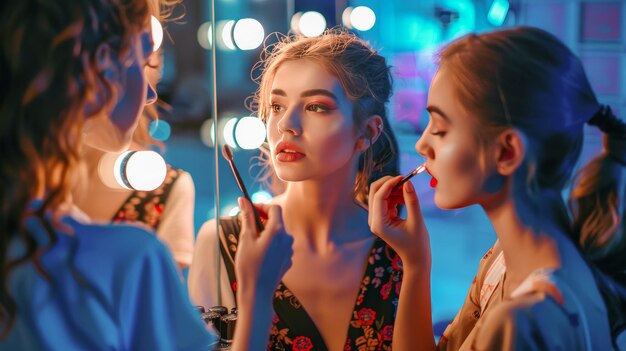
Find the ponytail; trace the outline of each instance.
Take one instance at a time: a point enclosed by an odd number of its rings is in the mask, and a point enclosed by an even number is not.
[[[607,306],[612,333],[614,336],[626,330],[626,237],[624,233],[623,218],[624,208],[620,207],[626,186],[622,180],[624,167],[626,166],[626,124],[614,115],[609,106],[602,106],[587,123],[600,129],[603,133],[603,151],[578,172],[570,197],[569,202],[573,217],[574,240],[591,263],[598,286]]]

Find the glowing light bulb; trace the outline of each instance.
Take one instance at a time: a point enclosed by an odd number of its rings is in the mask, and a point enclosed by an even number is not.
[[[161,141],[165,141],[170,138],[171,132],[171,126],[166,121],[158,119],[160,120],[154,120],[150,122],[149,129],[149,135],[154,139]]]
[[[228,216],[234,216],[240,213],[240,208],[238,206],[234,206],[227,211],[222,211],[228,213]]]
[[[233,40],[233,28],[235,24],[235,20],[229,20],[223,21],[218,22],[216,34],[220,34],[218,38],[218,46],[223,49],[229,51],[237,50],[235,44]]]
[[[235,126],[235,139],[238,145],[243,149],[255,149],[261,146],[265,140],[266,136],[266,131],[265,126],[259,118],[248,116],[240,119]]]
[[[494,0],[490,7],[488,14],[488,20],[492,25],[497,26],[501,26],[506,18],[510,5],[508,0]]]
[[[209,51],[212,47],[212,27],[210,22],[205,22],[198,28],[197,35],[197,39],[200,46]]]
[[[162,43],[163,39],[163,30],[162,26],[159,21],[155,16],[151,16],[151,26],[153,41],[153,51],[156,52],[160,47]]]
[[[231,147],[236,149],[237,145],[234,138],[234,132],[235,126],[237,123],[237,118],[230,118],[224,125],[223,129],[223,133],[224,141]]]
[[[251,18],[245,18],[238,20],[234,26],[233,33],[234,41],[238,48],[242,50],[253,50],[260,46],[265,36],[263,27],[261,23],[255,19]]]
[[[271,194],[266,191],[262,190],[256,192],[251,195],[251,199],[253,203],[261,203],[265,204],[270,202],[273,198]]]
[[[120,154],[115,163],[114,172],[115,178],[120,186],[133,190],[146,191],[151,191],[159,187],[165,179],[167,168],[165,161],[159,154],[153,151],[130,151]]]
[[[324,17],[321,13],[314,11],[307,11],[301,15],[298,22],[298,26],[300,31],[304,36],[309,37],[314,37],[318,36],[322,34],[326,28],[326,21]]]
[[[213,119],[206,119],[202,124],[200,128],[200,136],[203,143],[208,147],[213,147],[215,144],[215,136],[214,138],[215,127],[213,121]]]
[[[353,9],[353,8],[349,6],[343,11],[342,16],[342,22],[345,27],[351,29],[353,28],[350,16]]]
[[[376,21],[376,16],[373,10],[368,7],[364,6],[358,6],[353,9],[350,13],[350,21],[352,26],[356,29],[362,31],[366,31],[372,28]]]

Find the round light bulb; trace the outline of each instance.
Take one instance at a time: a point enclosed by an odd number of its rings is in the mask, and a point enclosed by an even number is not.
[[[163,29],[161,24],[158,19],[154,16],[151,16],[151,26],[153,41],[153,51],[156,52],[160,47],[162,43],[163,39]]]
[[[261,45],[265,36],[263,27],[261,23],[255,19],[251,18],[242,18],[234,24],[233,35],[234,41],[238,48],[242,50],[251,50],[255,49]]]
[[[353,9],[350,14],[350,21],[352,26],[356,29],[362,31],[366,31],[372,28],[376,21],[376,16],[374,12],[371,8],[364,6],[358,6]]]
[[[218,22],[216,34],[219,34],[219,38],[218,43],[219,47],[225,50],[232,51],[236,49],[235,43],[233,41],[233,28],[235,24],[235,20],[229,20],[223,21]]]
[[[261,146],[265,140],[266,136],[266,131],[264,123],[259,118],[248,116],[240,119],[235,126],[235,142],[243,149],[255,149]]]
[[[167,167],[165,162],[161,155],[153,151],[131,151],[123,153],[119,156],[116,162],[115,173],[116,179],[120,185],[132,190],[147,191],[151,191],[157,188],[162,184],[166,177]]]
[[[251,195],[251,199],[253,203],[261,203],[265,204],[269,203],[272,199],[272,195],[269,192],[262,190],[256,192]]]
[[[237,145],[234,138],[234,132],[235,126],[237,123],[237,118],[230,118],[224,125],[223,129],[223,133],[224,141],[231,147],[236,149]]]
[[[318,36],[322,34],[326,28],[326,21],[324,17],[321,13],[314,11],[307,11],[301,15],[299,21],[298,26],[300,31],[304,36],[309,37],[314,37]]]
[[[197,35],[197,39],[200,46],[209,51],[212,47],[212,27],[210,22],[205,22],[198,28]]]

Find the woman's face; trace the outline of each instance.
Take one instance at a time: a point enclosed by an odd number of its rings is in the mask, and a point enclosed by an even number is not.
[[[448,72],[443,68],[438,71],[431,84],[428,98],[427,109],[430,115],[430,121],[416,145],[416,150],[427,159],[427,169],[432,177],[431,185],[435,190],[435,202],[438,207],[445,209],[460,208],[481,202],[483,196],[489,187],[485,175],[489,173],[490,166],[487,155],[491,152],[487,148],[481,154],[476,136],[480,125],[476,118],[469,115],[462,106],[453,89],[453,82]],[[481,169],[481,163],[485,163],[485,168]]]
[[[150,31],[145,31],[133,38],[129,52],[126,57],[113,57],[113,65],[120,70],[113,83],[119,86],[117,101],[111,114],[107,116],[100,116],[87,119],[83,130],[84,142],[91,147],[110,152],[119,152],[125,150],[129,147],[133,133],[138,123],[138,119],[144,106],[155,102],[157,96],[155,91],[148,81],[145,71],[153,51],[153,44]]]
[[[357,134],[352,117],[353,108],[352,103],[345,94],[337,78],[326,70],[323,66],[311,60],[301,59],[283,63],[277,70],[271,85],[269,100],[271,109],[267,123],[268,138],[272,160],[277,176],[284,181],[302,181],[312,179],[320,179],[330,176],[348,176],[355,170],[355,163]]]

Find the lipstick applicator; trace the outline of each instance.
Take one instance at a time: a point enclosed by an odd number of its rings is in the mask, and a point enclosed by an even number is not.
[[[263,225],[260,219],[258,212],[253,204],[248,192],[233,161],[233,153],[229,146],[225,144],[222,148],[222,153],[223,157],[227,160],[234,175],[237,183],[239,187],[245,198],[249,201],[252,206],[253,211],[258,232],[261,232],[263,229]]]
[[[394,191],[417,174],[424,172],[426,169],[426,164],[424,163],[415,168],[415,169],[402,178],[399,183],[398,183],[392,188],[392,192]]]

